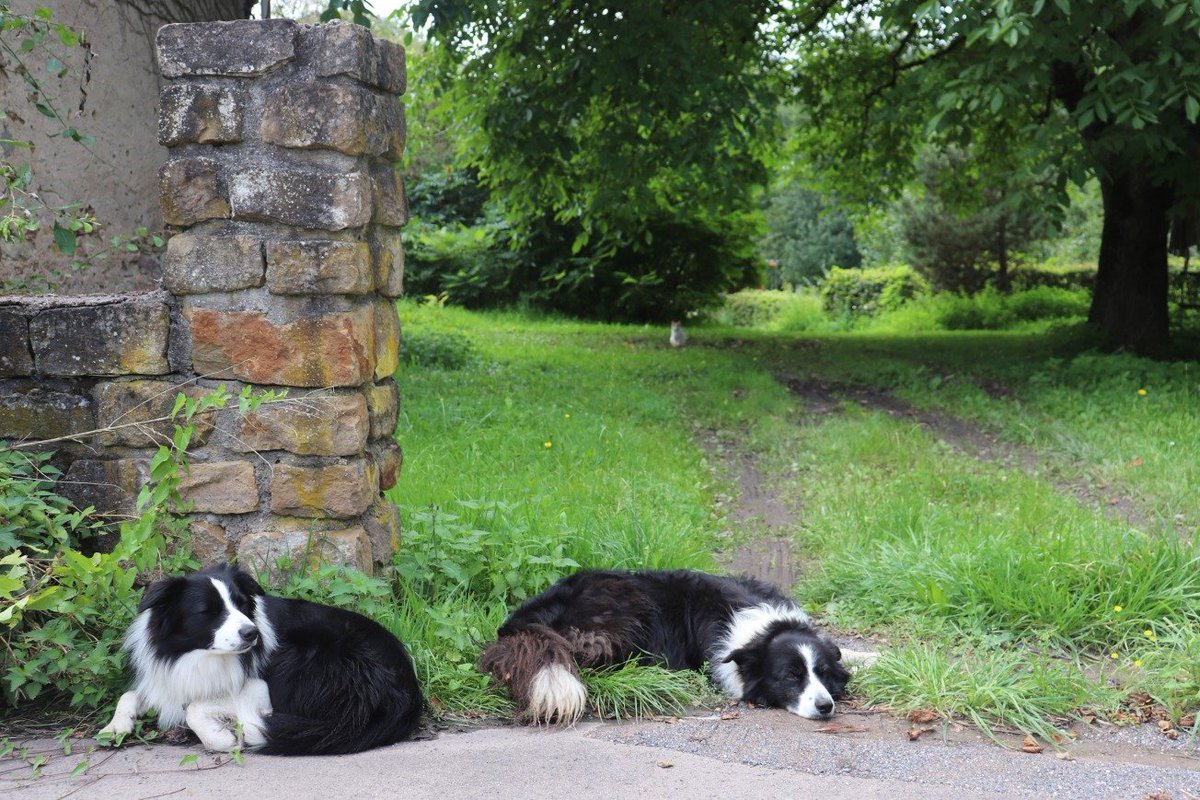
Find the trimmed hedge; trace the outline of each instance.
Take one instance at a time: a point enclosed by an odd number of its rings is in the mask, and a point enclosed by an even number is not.
[[[928,294],[929,284],[909,266],[893,266],[867,269],[850,269],[834,268],[829,271],[819,287],[824,311],[834,317],[870,317],[882,311],[894,311],[910,300]]]
[[[1013,291],[1022,291],[1042,287],[1062,289],[1091,291],[1094,287],[1097,266],[1085,264],[1073,264],[1054,266],[1046,264],[1034,267],[1022,267],[1015,269],[1010,273],[1011,284]]]

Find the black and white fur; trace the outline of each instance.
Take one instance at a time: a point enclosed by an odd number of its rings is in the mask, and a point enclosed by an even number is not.
[[[357,613],[305,601],[268,596],[249,574],[227,564],[188,575],[157,581],[147,589],[124,641],[135,677],[132,688],[120,697],[113,719],[103,730],[114,734],[131,732],[138,715],[156,709],[160,729],[187,724],[207,749],[223,752],[242,745],[277,755],[353,753],[412,737],[424,705],[410,658],[399,640],[377,623]]]
[[[732,698],[783,709],[812,720],[831,717],[850,677],[838,646],[813,626],[809,617],[795,603],[761,581],[682,571],[583,571],[563,579],[518,607],[498,630],[498,639],[485,650],[479,666],[509,688],[526,721],[573,723],[586,709],[586,690],[578,674],[578,666],[593,667],[620,664],[633,658],[675,669],[698,669],[708,661],[712,681]]]

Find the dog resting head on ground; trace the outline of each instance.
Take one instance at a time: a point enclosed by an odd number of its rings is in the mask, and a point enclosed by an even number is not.
[[[761,581],[677,570],[633,572],[583,571],[563,579],[516,609],[499,629],[497,641],[484,650],[479,667],[509,688],[524,719],[534,722],[574,723],[586,709],[586,692],[577,668],[617,665],[632,659],[676,669],[697,669],[709,662],[711,679],[733,699],[782,708],[808,719],[829,718],[850,677],[837,646],[813,626],[810,619],[795,603]]]
[[[160,729],[187,724],[209,750],[227,750],[243,745],[282,755],[355,752],[410,737],[424,706],[411,662],[401,643],[377,623],[357,613],[304,601],[267,596],[250,575],[228,564],[153,583],[146,591],[124,640],[134,674],[134,686],[119,699],[113,719],[101,733],[130,733],[139,714],[157,710]]]

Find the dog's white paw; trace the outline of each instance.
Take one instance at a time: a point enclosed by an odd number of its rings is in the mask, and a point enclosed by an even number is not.
[[[188,726],[197,736],[207,750],[219,752],[227,752],[239,747],[239,740],[233,729],[234,723],[230,714],[232,710],[228,705],[209,702],[197,702],[189,705],[186,710],[186,721]]]

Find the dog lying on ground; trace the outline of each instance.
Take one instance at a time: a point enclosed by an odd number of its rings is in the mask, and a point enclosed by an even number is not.
[[[808,719],[825,719],[832,715],[850,677],[839,648],[813,626],[809,617],[795,603],[761,581],[682,571],[582,571],[563,579],[517,608],[499,629],[497,641],[485,648],[479,667],[508,688],[526,721],[574,723],[586,709],[586,690],[577,668],[617,665],[634,658],[676,670],[697,669],[709,662],[711,680],[731,698],[784,709]]]
[[[265,753],[286,755],[354,753],[412,737],[424,705],[412,663],[401,642],[379,624],[359,614],[306,601],[268,596],[249,574],[232,566],[224,565],[154,583],[146,591],[125,639],[135,677],[133,687],[120,698],[113,719],[101,733],[130,733],[139,714],[156,709],[160,729],[186,723],[209,750],[227,751],[243,744]]]

